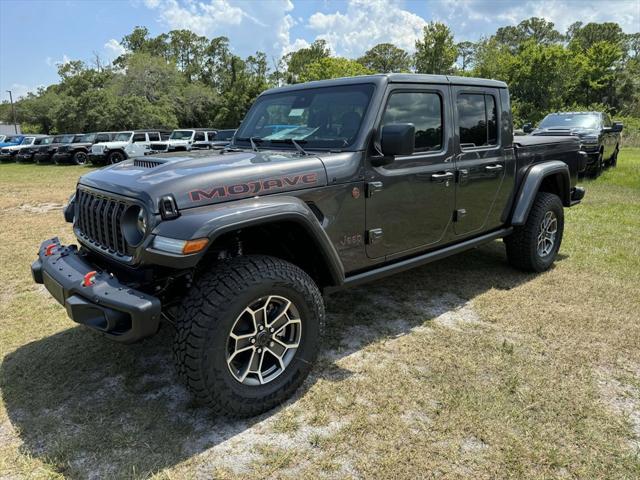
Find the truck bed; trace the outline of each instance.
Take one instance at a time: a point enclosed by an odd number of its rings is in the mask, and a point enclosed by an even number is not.
[[[551,160],[559,160],[565,162],[569,167],[571,178],[575,179],[578,173],[584,169],[585,163],[580,154],[580,142],[578,138],[574,136],[540,136],[526,135],[514,137],[513,143],[519,170],[526,169],[530,164]]]

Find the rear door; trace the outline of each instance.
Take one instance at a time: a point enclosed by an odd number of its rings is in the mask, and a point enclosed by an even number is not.
[[[482,231],[495,226],[486,224],[490,216],[502,182],[505,176],[506,164],[500,131],[501,119],[500,97],[498,89],[477,87],[458,86],[453,88],[455,117],[456,163],[457,174],[454,230],[457,235],[464,235]]]
[[[377,132],[386,124],[401,123],[412,123],[415,127],[415,154],[396,158],[391,164],[380,167],[369,166],[367,171],[366,212],[367,236],[367,255],[372,259],[400,253],[409,253],[435,245],[442,240],[451,220],[454,202],[454,181],[453,144],[451,140],[452,119],[448,117],[450,101],[450,89],[448,85],[392,85],[389,89]]]

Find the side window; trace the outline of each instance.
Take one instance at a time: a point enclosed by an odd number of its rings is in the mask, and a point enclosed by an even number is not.
[[[146,141],[146,137],[145,133],[137,133],[133,135],[133,143],[144,142]]]
[[[212,131],[211,132],[207,132],[208,140],[209,141],[211,141],[215,140],[216,134],[216,132]]]
[[[97,134],[96,137],[95,142],[98,143],[103,142],[107,142],[110,140],[108,134]]]
[[[443,122],[441,97],[437,93],[427,92],[396,92],[391,94],[382,121],[382,126],[397,123],[412,123],[415,127],[415,151],[436,151],[442,149]]]
[[[150,132],[149,134],[148,132],[149,140],[152,141],[158,141],[160,140],[160,136],[158,132]]]
[[[492,95],[478,94],[459,94],[457,101],[458,118],[459,126],[460,144],[461,148],[472,148],[476,147],[497,145],[497,110],[495,97]]]
[[[205,133],[203,132],[196,132],[195,134],[194,141],[205,141]]]

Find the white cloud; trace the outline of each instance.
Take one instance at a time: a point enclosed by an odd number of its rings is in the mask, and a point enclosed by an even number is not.
[[[11,90],[13,99],[15,101],[22,97],[25,97],[28,93],[33,92],[31,93],[36,93],[38,89],[44,87],[44,85],[30,86],[22,84],[17,83],[13,83],[7,90]],[[9,100],[9,96],[7,92],[3,92],[4,96],[7,101]]]
[[[410,51],[415,50],[415,40],[421,37],[423,28],[426,23],[425,19],[416,14],[403,9],[397,0],[350,0],[344,13],[339,11],[329,14],[318,12],[310,16],[308,23],[308,27],[317,34],[317,38],[322,38],[326,40],[335,54],[350,57],[357,57],[376,44],[384,42],[388,42]]]
[[[126,50],[122,44],[115,39],[111,38],[113,39],[108,40],[104,45],[104,48],[108,50],[113,54],[116,56],[120,56],[126,52]]]
[[[45,61],[46,65],[50,66],[51,67],[56,67],[56,68],[62,65],[65,65],[71,61],[70,57],[67,56],[69,55],[64,54],[63,55],[62,59],[56,60],[49,56],[46,57]]]
[[[228,36],[232,49],[246,54],[260,50],[265,52],[270,56],[278,56],[288,49],[290,42],[290,30],[296,20],[288,13],[294,8],[291,0],[278,0],[243,2],[228,0],[145,0],[145,6],[158,12],[158,21],[172,29],[189,29],[198,34],[209,37],[220,36]]]

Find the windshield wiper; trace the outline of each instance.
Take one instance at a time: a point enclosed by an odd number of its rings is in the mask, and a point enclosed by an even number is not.
[[[298,141],[292,138],[287,138],[283,139],[274,139],[269,141],[272,143],[288,143],[293,144],[296,149],[301,155],[306,155],[304,156],[311,155],[311,154],[305,150],[303,148],[300,144],[301,143],[307,143],[305,142],[307,141],[303,140]]]
[[[256,152],[258,152],[259,151],[257,146],[256,143],[262,143],[263,139],[259,137],[256,137],[253,136],[249,137],[239,137],[234,140],[243,141],[249,141],[251,145],[252,150]]]

